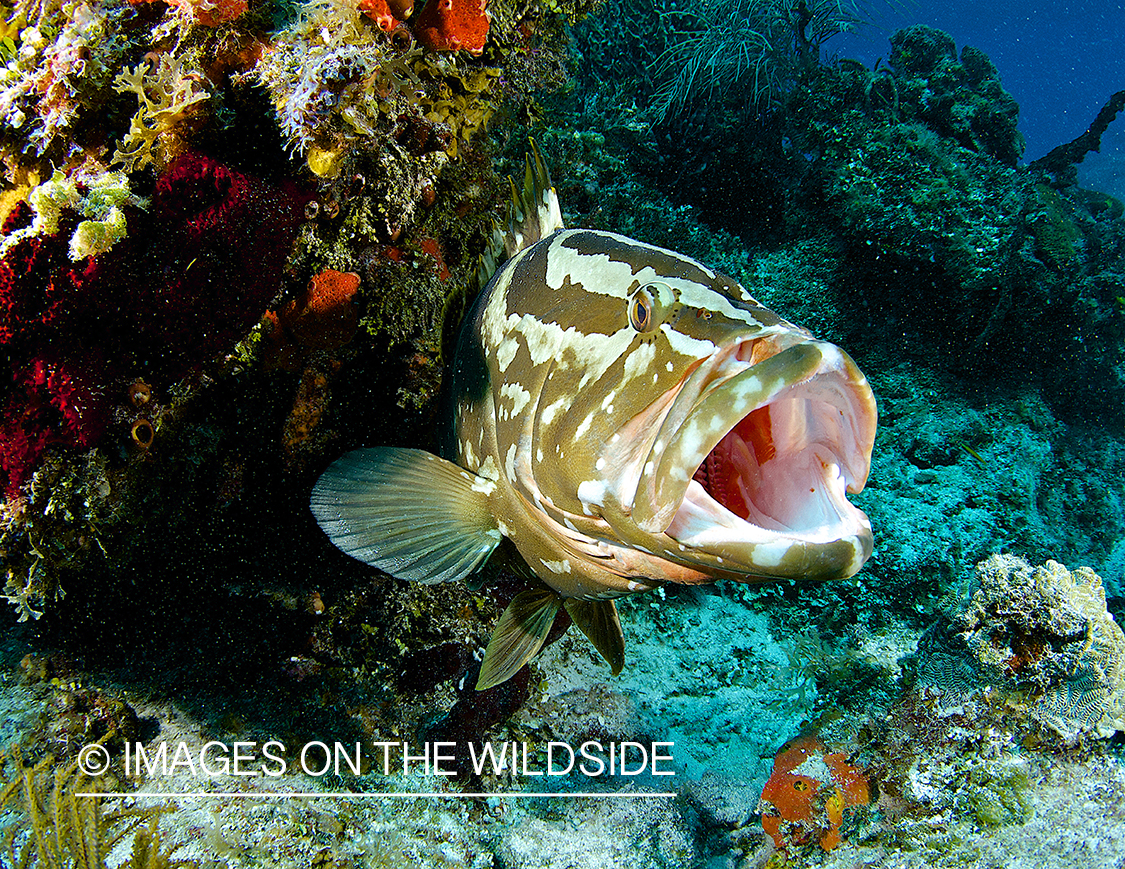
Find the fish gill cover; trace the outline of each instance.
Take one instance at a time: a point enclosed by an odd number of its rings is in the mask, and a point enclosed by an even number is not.
[[[896,32],[876,69],[830,57],[832,33],[860,25],[861,8],[834,3],[507,2],[138,3],[7,3],[0,32],[4,240],[0,249],[0,439],[4,492],[0,558],[7,600],[4,742],[22,741],[4,776],[70,805],[78,750],[101,739],[111,759],[107,790],[516,790],[552,782],[473,768],[470,752],[489,747],[673,742],[675,776],[641,783],[677,792],[677,800],[244,802],[230,797],[147,815],[133,852],[219,864],[544,866],[845,865],[866,862],[948,866],[1049,856],[1056,866],[1094,865],[1124,851],[1111,815],[1121,795],[1119,629],[1125,570],[1121,378],[1125,299],[1121,202],[1076,184],[1074,166],[1114,120],[1113,105],[1053,161],[1023,166],[1017,107],[985,54],[925,25]],[[870,380],[881,414],[869,485],[855,500],[874,525],[875,552],[855,579],[810,586],[662,588],[622,605],[623,671],[613,678],[560,616],[539,658],[490,692],[472,691],[480,649],[526,578],[490,568],[481,586],[404,584],[337,552],[305,511],[316,476],[350,448],[438,446],[442,309],[469,280],[521,169],[531,133],[555,181],[565,223],[661,245],[729,274],[765,305],[847,350]],[[126,749],[272,739],[295,748],[324,739],[364,745],[362,770],[337,779],[125,774]],[[380,743],[455,742],[458,778],[384,776]],[[557,788],[618,790],[634,780],[561,780]],[[26,829],[44,829],[52,815],[26,805]]]

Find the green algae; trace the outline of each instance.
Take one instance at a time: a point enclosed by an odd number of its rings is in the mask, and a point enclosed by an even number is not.
[[[1075,263],[1079,255],[1079,246],[1083,238],[1082,234],[1073,217],[1073,209],[1067,205],[1057,191],[1045,184],[1036,184],[1033,191],[1035,209],[1028,219],[1028,225],[1035,240],[1037,254],[1044,263],[1061,272]]]

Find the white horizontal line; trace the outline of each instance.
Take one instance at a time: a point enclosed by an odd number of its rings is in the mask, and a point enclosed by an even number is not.
[[[119,798],[237,798],[260,799],[305,798],[383,799],[415,799],[419,798],[448,799],[513,798],[674,798],[679,795],[674,792],[483,792],[459,793],[440,792],[426,793],[402,792],[222,792],[198,791],[191,792],[75,792],[76,796]]]

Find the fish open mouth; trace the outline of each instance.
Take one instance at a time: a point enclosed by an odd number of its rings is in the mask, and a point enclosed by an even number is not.
[[[871,552],[872,540],[869,519],[847,499],[847,492],[861,492],[867,478],[877,418],[875,402],[866,380],[849,357],[833,344],[805,339],[783,348],[768,340],[745,341],[707,361],[686,378],[659,429],[639,491],[649,495],[634,502],[634,521],[647,531],[662,530],[685,551],[685,557],[702,559],[724,571],[772,577],[842,577],[856,572]]]

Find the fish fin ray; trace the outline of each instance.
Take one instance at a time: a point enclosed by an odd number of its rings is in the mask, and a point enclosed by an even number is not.
[[[331,465],[318,480],[310,496],[310,507],[319,525],[337,547],[351,556],[399,578],[426,583],[452,581],[469,575],[489,556],[502,539],[486,493],[473,485],[481,479],[448,461],[418,449],[381,447],[351,451]]]
[[[557,195],[541,153],[534,140],[529,140],[531,150],[525,157],[525,168],[522,188],[509,176],[510,194],[505,225],[494,225],[492,236],[485,251],[481,256],[476,275],[478,289],[483,289],[502,264],[515,254],[564,227]]]
[[[541,588],[525,589],[515,596],[500,618],[487,646],[475,690],[482,691],[506,681],[536,655],[543,645],[562,604],[562,598],[552,590]]]
[[[615,604],[612,600],[586,601],[575,599],[567,599],[564,607],[574,623],[587,637],[610,666],[614,677],[621,672],[624,662],[624,637]]]

